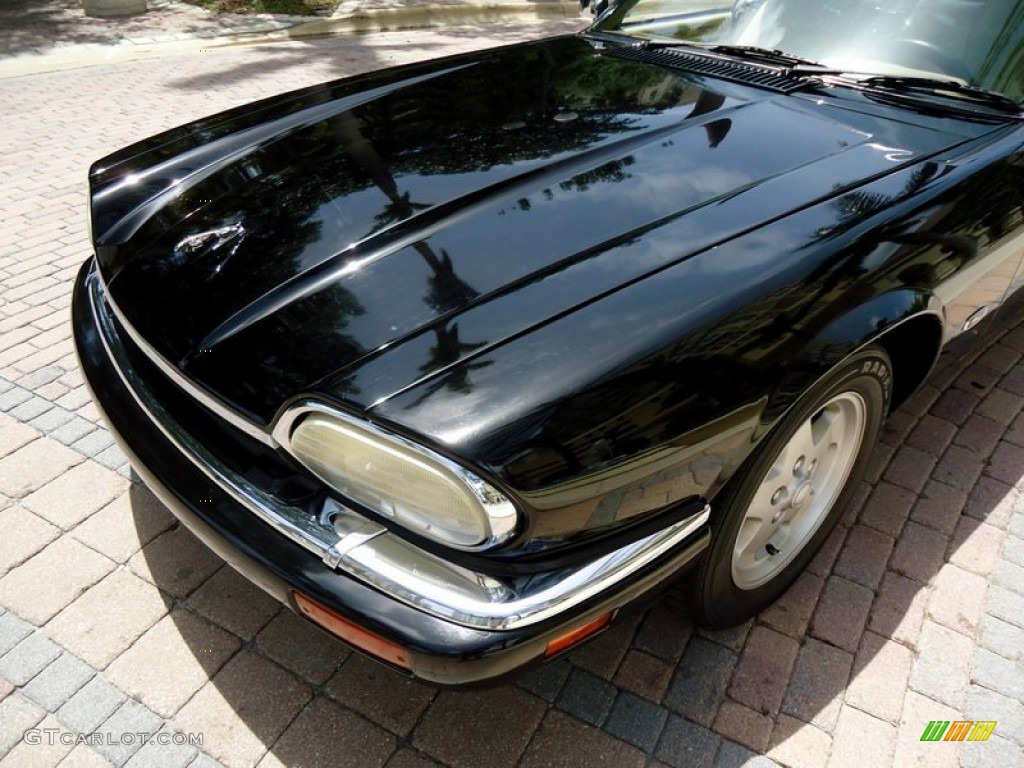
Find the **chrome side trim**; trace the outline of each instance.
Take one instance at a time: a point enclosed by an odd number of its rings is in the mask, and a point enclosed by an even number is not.
[[[226,406],[218,399],[188,379],[147,342],[134,328],[111,298],[98,274],[94,272],[95,282],[99,282],[102,287],[103,300],[115,315],[119,323],[134,343],[145,353],[146,357],[180,388],[217,416],[242,432],[268,446],[276,447],[271,436],[265,430]]]
[[[547,574],[522,593],[494,577],[455,565],[413,545],[353,511],[331,503],[316,520],[303,511],[280,502],[228,468],[178,424],[153,395],[129,363],[116,331],[103,309],[102,287],[94,272],[88,277],[91,308],[104,348],[130,393],[158,429],[199,469],[231,497],[277,531],[322,559],[327,565],[369,585],[387,595],[434,616],[471,628],[497,630],[517,629],[550,619],[604,592],[664,556],[705,527],[711,510],[706,504],[700,512],[579,567]]]

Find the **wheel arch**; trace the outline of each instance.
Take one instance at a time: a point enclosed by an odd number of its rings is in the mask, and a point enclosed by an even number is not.
[[[882,346],[889,355],[893,370],[893,383],[889,408],[894,409],[907,399],[925,380],[934,366],[943,345],[944,331],[944,310],[938,298],[928,292],[909,288],[902,288],[878,295],[834,318],[809,339],[798,358],[798,368],[811,374],[805,392],[819,379],[855,351],[873,343]]]

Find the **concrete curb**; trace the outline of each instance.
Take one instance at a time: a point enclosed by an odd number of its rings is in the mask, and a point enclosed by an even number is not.
[[[161,42],[124,40],[108,44],[86,44],[53,48],[41,53],[29,53],[0,60],[0,79],[67,70],[160,56],[203,52],[213,48],[266,44],[329,36],[415,29],[493,24],[526,24],[558,19],[580,19],[581,29],[587,21],[580,15],[578,3],[573,0],[544,0],[540,2],[515,2],[487,2],[452,5],[427,5],[363,10],[336,17],[319,19],[280,29],[237,32],[214,36],[198,36]]]

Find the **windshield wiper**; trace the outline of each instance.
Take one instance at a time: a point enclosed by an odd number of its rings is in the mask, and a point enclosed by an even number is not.
[[[841,71],[829,68],[809,59],[797,57],[778,50],[755,46],[720,44],[710,44],[680,40],[670,41],[653,41],[648,40],[637,43],[635,47],[646,50],[656,50],[666,48],[690,48],[701,51],[719,54],[730,57],[783,67],[787,74],[795,76],[841,74]]]
[[[1021,105],[1004,95],[958,81],[933,78],[891,75],[874,75],[857,81],[858,85],[900,92],[924,92],[928,93],[945,92],[952,96],[962,98],[989,106],[1002,111],[1021,114]]]

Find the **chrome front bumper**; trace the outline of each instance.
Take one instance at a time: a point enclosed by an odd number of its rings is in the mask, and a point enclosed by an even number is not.
[[[707,506],[695,514],[578,567],[548,573],[521,590],[497,578],[458,566],[419,548],[375,522],[339,504],[329,501],[318,517],[280,501],[230,469],[172,417],[134,369],[107,309],[118,312],[105,298],[102,284],[93,268],[86,281],[91,313],[105,350],[131,396],[161,433],[204,475],[256,517],[319,558],[329,568],[348,575],[393,598],[430,615],[469,628],[485,630],[516,630],[555,618],[597,597],[616,594],[616,586],[633,579],[640,571],[654,567],[661,578],[678,565],[670,553],[705,527],[710,511]],[[171,367],[133,333],[129,324],[118,314],[118,322],[138,345],[165,373]],[[622,593],[620,605],[635,597],[635,588]],[[261,440],[268,442],[270,431]]]

